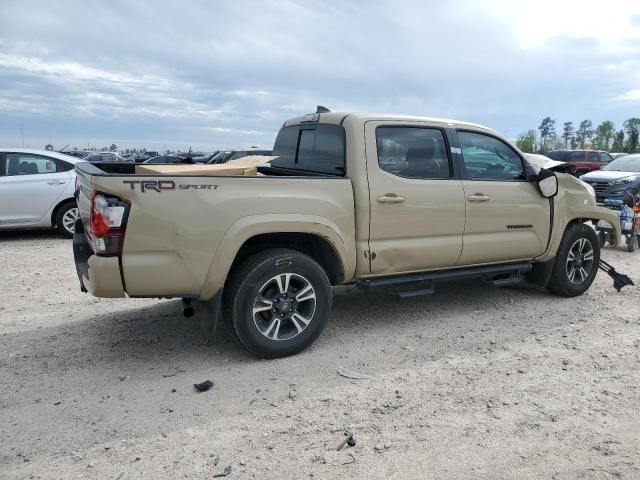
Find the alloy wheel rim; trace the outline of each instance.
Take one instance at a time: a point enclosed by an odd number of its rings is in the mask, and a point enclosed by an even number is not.
[[[566,263],[566,271],[569,281],[573,284],[577,285],[582,283],[587,279],[593,268],[594,260],[594,250],[590,241],[585,238],[580,238],[573,243],[568,253]]]
[[[268,339],[275,341],[289,340],[301,334],[309,325],[313,319],[316,308],[316,293],[311,283],[302,275],[291,273],[283,273],[272,277],[262,285],[255,298],[252,309],[254,323],[259,332]]]
[[[70,233],[74,233],[75,227],[75,223],[79,217],[78,208],[71,208],[65,212],[62,218],[62,223],[64,228]]]

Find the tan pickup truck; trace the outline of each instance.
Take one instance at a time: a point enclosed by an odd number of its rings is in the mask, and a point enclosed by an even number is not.
[[[476,124],[431,118],[327,112],[287,120],[278,134],[272,154],[277,157],[252,176],[136,173],[135,164],[77,164],[77,198],[80,214],[74,241],[75,258],[82,289],[98,297],[171,297],[184,299],[186,313],[199,301],[215,325],[222,311],[247,349],[262,358],[292,355],[309,346],[321,333],[330,315],[333,285],[353,284],[366,289],[389,289],[403,296],[432,293],[437,280],[479,276],[501,286],[527,280],[562,296],[580,295],[590,287],[598,270],[600,248],[596,234],[585,222],[602,219],[613,225],[619,238],[618,217],[611,211],[597,206],[593,189],[567,173],[554,172],[528,159],[499,133]]]

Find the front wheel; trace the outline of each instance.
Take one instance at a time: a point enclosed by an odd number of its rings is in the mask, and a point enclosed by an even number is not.
[[[570,297],[581,295],[591,286],[597,273],[600,256],[600,243],[595,231],[585,224],[572,224],[566,230],[557,253],[550,281],[548,287],[551,291],[559,295]]]
[[[637,239],[635,234],[631,234],[627,236],[626,243],[628,252],[632,252],[636,251]]]
[[[320,334],[326,325],[331,307],[332,295],[329,280],[323,268],[312,258],[300,252],[286,249],[270,249],[250,257],[234,272],[226,289],[224,302],[225,316],[232,321],[236,335],[247,350],[260,357],[267,358],[275,358],[296,354],[310,346]]]

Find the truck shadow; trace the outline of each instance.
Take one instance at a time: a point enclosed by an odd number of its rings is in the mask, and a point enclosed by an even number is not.
[[[221,321],[213,341],[209,340],[202,326],[199,312],[192,318],[183,318],[179,301],[164,301],[151,306],[126,310],[42,329],[6,334],[0,339],[0,346],[6,344],[27,345],[37,358],[46,358],[47,370],[55,371],[62,367],[69,369],[66,359],[70,356],[86,360],[90,365],[110,370],[119,366],[126,370],[162,370],[183,369],[189,366],[208,367],[256,362],[256,358],[245,351],[237,339],[229,322]],[[451,321],[464,329],[471,325],[478,312],[486,311],[505,312],[522,309],[524,300],[546,301],[549,295],[542,290],[531,288],[496,289],[486,285],[470,282],[456,282],[443,285],[437,295],[401,299],[389,293],[367,293],[350,286],[335,288],[333,310],[329,324],[314,346],[302,355],[321,356],[322,349],[335,350],[337,342],[341,347],[360,344],[368,336],[374,337],[394,335],[429,335],[437,324]]]
[[[9,229],[5,230],[0,230],[0,243],[4,243],[17,241],[42,240],[48,241],[49,240],[55,240],[57,241],[65,239],[62,235],[53,229],[35,229],[31,230],[19,229]],[[69,239],[69,243],[71,246],[71,239]]]

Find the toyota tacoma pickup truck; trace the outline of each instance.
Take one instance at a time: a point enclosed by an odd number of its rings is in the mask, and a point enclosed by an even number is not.
[[[354,284],[366,290],[386,289],[403,296],[433,293],[436,281],[476,276],[500,286],[527,280],[562,296],[578,296],[590,287],[598,270],[600,246],[590,221],[606,220],[620,234],[616,212],[597,206],[593,189],[568,173],[555,172],[539,162],[529,162],[518,149],[496,131],[473,123],[422,117],[321,112],[286,120],[276,138],[272,159],[253,176],[238,176],[137,173],[134,163],[77,163],[77,200],[80,217],[75,230],[74,255],[82,290],[98,297],[139,297],[182,298],[187,313],[197,304],[214,326],[220,316],[230,321],[241,343],[252,353],[266,359],[294,354],[310,346],[329,322],[333,285]]]

